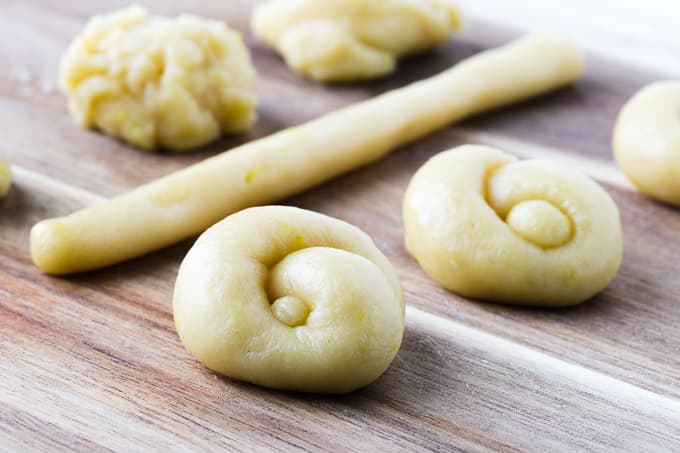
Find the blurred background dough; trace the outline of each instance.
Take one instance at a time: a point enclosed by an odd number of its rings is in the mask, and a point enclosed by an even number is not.
[[[381,77],[393,71],[399,57],[428,49],[445,42],[453,31],[460,28],[461,22],[459,10],[448,0],[271,0],[256,7],[252,21],[252,28],[255,35],[282,54],[289,66],[296,71],[320,81],[348,81]]]
[[[133,6],[123,10],[90,19],[82,34],[74,40],[61,60],[60,71],[60,86],[69,97],[69,111],[77,123],[85,127],[96,127],[143,149],[164,148],[175,151],[183,151],[211,142],[223,133],[241,132],[249,128],[255,119],[256,98],[254,92],[256,74],[247,49],[238,33],[229,29],[224,23],[187,15],[173,19],[151,16],[141,7]]]
[[[651,197],[680,207],[680,81],[664,81],[652,84],[639,91],[621,110],[614,130],[613,139],[614,154],[619,165],[627,175],[642,192]]]
[[[8,165],[4,159],[0,155],[0,199],[4,197],[8,192],[11,186],[12,178],[10,169]]]

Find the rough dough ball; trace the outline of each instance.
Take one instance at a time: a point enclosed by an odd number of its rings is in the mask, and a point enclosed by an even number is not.
[[[618,271],[622,258],[622,235],[618,209],[608,194],[596,183],[582,174],[542,160],[517,161],[514,157],[492,148],[467,145],[434,156],[413,177],[406,193],[403,208],[406,246],[428,275],[445,288],[471,298],[527,305],[562,306],[583,302],[607,287]]]
[[[269,206],[248,209],[230,216],[202,234],[182,263],[176,283],[173,302],[176,328],[183,343],[190,353],[207,367],[226,376],[272,388],[321,393],[344,393],[366,386],[382,374],[394,358],[401,343],[404,326],[404,301],[398,278],[393,268],[367,235],[345,222],[320,214],[291,207]]]
[[[271,0],[256,7],[253,17],[252,26],[254,34],[281,53],[291,68],[320,81],[347,81],[380,77],[391,72],[394,68],[398,57],[427,49],[445,42],[452,31],[460,27],[460,16],[457,8],[448,0]]]
[[[174,19],[151,17],[142,7],[134,6],[117,12],[92,18],[83,33],[75,39],[61,60],[60,81],[62,89],[69,97],[69,109],[76,122],[85,127],[96,127],[141,148],[150,149],[161,147],[176,151],[187,150],[210,142],[225,133],[245,131],[254,121],[256,100],[254,92],[255,71],[239,34],[231,30],[223,23],[186,15]]]
[[[652,84],[639,91],[621,110],[614,130],[613,139],[614,154],[619,165],[636,186],[645,194],[658,200],[680,206],[680,81],[666,81]]]
[[[10,168],[2,157],[0,157],[0,198],[3,198],[8,192],[11,186],[11,182],[12,180]]]

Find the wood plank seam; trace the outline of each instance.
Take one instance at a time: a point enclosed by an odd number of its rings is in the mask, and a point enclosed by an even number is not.
[[[20,184],[25,183],[30,186],[37,187],[48,187],[67,196],[84,203],[90,204],[104,201],[106,198],[79,187],[56,179],[32,170],[16,165],[11,165],[11,171],[15,182]]]
[[[620,188],[633,191],[637,190],[634,186],[618,168],[615,164],[588,158],[547,146],[524,142],[516,139],[498,134],[491,134],[471,130],[464,127],[457,127],[454,134],[464,141],[470,143],[479,143],[497,147],[505,151],[525,159],[545,159],[567,165],[589,176],[598,181]]]
[[[467,143],[476,143],[499,147],[501,149],[524,159],[532,159],[537,158],[550,160],[568,165],[590,176],[596,180],[627,190],[636,190],[632,184],[614,164],[578,156],[558,149],[536,144],[528,144],[519,140],[495,134],[488,134],[471,130],[464,127],[457,127],[452,129],[455,136]],[[37,186],[49,186],[85,203],[93,203],[102,201],[107,198],[84,189],[17,165],[11,165],[12,171],[17,181],[24,181]]]
[[[534,368],[540,368],[553,371],[560,376],[568,378],[584,386],[613,397],[618,401],[627,401],[633,406],[651,415],[655,414],[677,420],[680,424],[680,400],[658,394],[621,380],[582,366],[562,360],[556,357],[538,350],[447,318],[406,305],[407,325],[412,323],[424,330],[433,330],[442,335],[455,338],[458,342],[467,340],[481,349],[502,353],[519,361],[523,361]]]

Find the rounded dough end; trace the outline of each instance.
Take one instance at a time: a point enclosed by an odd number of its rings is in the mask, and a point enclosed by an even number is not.
[[[620,167],[638,188],[649,197],[680,207],[680,81],[665,81],[652,84],[642,89],[627,102],[619,114],[613,133],[613,147],[615,157]]]
[[[370,384],[385,371],[394,358],[401,343],[404,326],[404,302],[401,288],[393,268],[367,235],[347,223],[319,214],[291,207],[270,206],[244,210],[227,218],[206,231],[196,242],[181,265],[173,297],[173,310],[177,331],[187,350],[205,366],[223,375],[271,388],[320,393],[346,393]]]
[[[50,220],[46,220],[36,223],[32,228],[30,234],[30,250],[33,263],[42,271],[48,274],[58,275],[69,272],[69,255],[71,240],[63,235],[68,234],[65,228],[61,227],[58,221]]]
[[[561,306],[581,303],[606,288],[616,275],[621,264],[623,248],[621,226],[617,207],[609,195],[592,180],[581,174],[549,162],[538,160],[517,161],[514,157],[492,148],[467,145],[433,156],[412,178],[405,196],[403,210],[406,246],[428,275],[445,288],[470,298],[526,305]]]
[[[60,86],[69,98],[69,109],[76,122],[85,127],[94,127],[143,149],[163,148],[175,151],[184,151],[213,141],[223,133],[241,132],[247,130],[255,120],[256,99],[254,89],[256,74],[247,49],[238,33],[229,29],[224,23],[187,15],[172,19],[149,16],[146,10],[137,5],[109,14],[92,18],[81,35],[72,42],[60,63]]]
[[[271,0],[257,6],[253,14],[252,28],[255,35],[282,55],[291,68],[316,80],[327,82],[342,82],[380,77],[392,72],[399,57],[429,49],[446,41],[452,32],[461,27],[460,11],[448,0],[378,0],[374,1],[332,0],[321,2],[317,0]]]

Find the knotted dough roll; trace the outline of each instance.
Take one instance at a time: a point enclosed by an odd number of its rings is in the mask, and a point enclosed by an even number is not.
[[[436,155],[417,171],[408,188],[403,205],[406,246],[428,275],[445,288],[470,298],[528,305],[561,306],[583,302],[605,288],[617,274],[622,258],[622,235],[618,209],[608,194],[596,183],[582,174],[552,163],[540,160],[519,161],[507,154],[489,147],[466,145]]]
[[[461,21],[459,12],[451,0],[270,0],[257,6],[253,14],[252,27],[254,34],[281,53],[290,67],[296,71],[320,81],[346,81],[379,77],[390,73],[395,67],[397,58],[433,47],[446,41],[452,32],[460,27]]]
[[[643,193],[658,200],[680,206],[680,81],[665,81],[652,84],[642,89],[624,106],[619,115],[613,135],[613,146],[616,159],[625,173]]]
[[[404,303],[401,287],[394,269],[368,236],[357,228],[342,221],[320,214],[291,207],[269,206],[248,209],[232,215],[209,229],[199,238],[182,263],[176,283],[173,302],[176,328],[183,343],[192,355],[210,369],[230,377],[272,388],[321,393],[344,393],[368,385],[384,372],[395,356],[401,343],[404,326]]]

